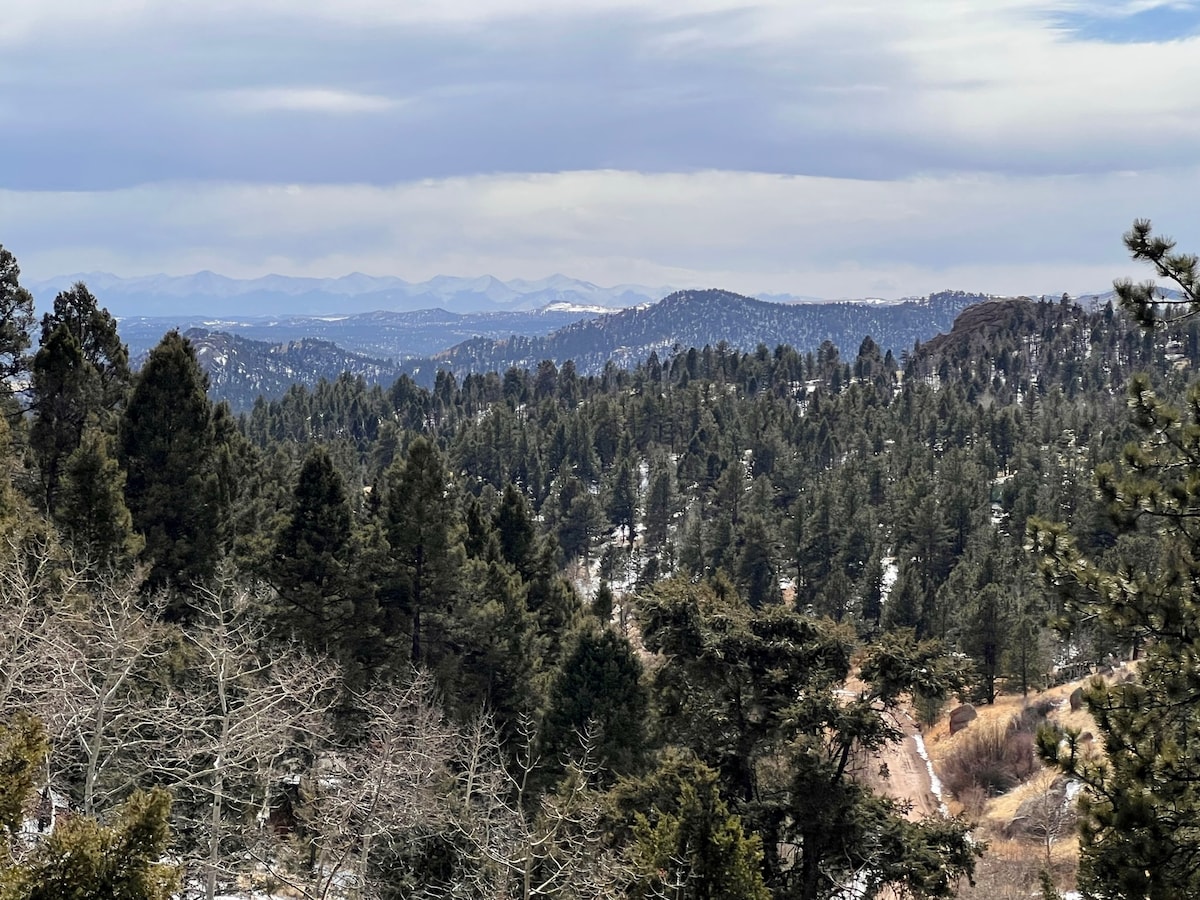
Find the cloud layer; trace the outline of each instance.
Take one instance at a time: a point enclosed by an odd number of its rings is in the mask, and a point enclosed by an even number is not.
[[[441,272],[539,277],[554,270],[605,281],[674,281],[836,296],[915,293],[948,286],[1008,292],[1104,287],[1120,260],[1119,236],[1134,215],[1150,216],[1188,243],[1200,156],[1200,17],[1194,3],[1009,0],[989,2],[854,0],[833,4],[732,0],[655,4],[625,0],[462,0],[455,2],[227,0],[205,3],[41,0],[0,21],[0,123],[7,134],[0,155],[0,238],[36,277],[102,267],[126,274],[211,268],[231,274],[337,274],[356,269],[418,278]]]

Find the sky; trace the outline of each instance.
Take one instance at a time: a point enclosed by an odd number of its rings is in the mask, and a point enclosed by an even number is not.
[[[337,276],[357,271],[421,281],[438,274],[536,279],[557,272],[603,284],[685,285],[827,297],[909,297],[943,289],[1031,294],[1106,290],[1115,276],[1146,277],[1126,257],[1120,237],[1136,217],[1146,217],[1190,251],[1200,244],[1200,0],[336,0],[14,0],[0,18],[0,237],[30,281],[77,272]]]

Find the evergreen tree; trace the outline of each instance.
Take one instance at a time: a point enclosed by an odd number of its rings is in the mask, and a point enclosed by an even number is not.
[[[646,749],[645,717],[648,705],[646,693],[641,681],[642,667],[627,640],[609,629],[585,628],[564,660],[550,689],[547,711],[542,724],[541,741],[543,762],[551,771],[561,772],[567,761],[577,755],[582,741],[587,737],[600,770],[606,778],[636,773]]]
[[[623,458],[618,464],[611,478],[608,496],[607,511],[609,522],[618,529],[622,529],[627,542],[632,545],[635,538],[635,524],[637,505],[637,486],[634,467],[628,458]]]
[[[668,897],[686,900],[768,900],[771,895],[762,879],[763,850],[760,836],[746,834],[740,817],[732,813],[721,795],[715,771],[687,754],[668,753],[657,770],[644,778],[624,780],[612,791],[614,806],[628,825],[634,845],[634,856],[645,874],[631,887],[632,898]]]
[[[125,398],[131,377],[127,351],[118,334],[116,322],[81,282],[56,296],[52,312],[42,317],[40,347],[32,363],[32,405],[35,413],[30,438],[40,469],[47,511],[54,515],[62,464],[79,445],[88,420],[94,420],[107,428],[110,414]]]
[[[33,298],[29,291],[20,285],[20,269],[12,253],[0,245],[0,385],[10,392],[18,378],[28,371],[30,362],[27,351],[31,343],[30,331],[34,323]]]
[[[765,524],[759,516],[751,516],[742,530],[739,552],[736,567],[738,584],[750,605],[756,608],[778,600],[780,592],[771,544]]]
[[[437,674],[446,692],[448,709],[464,721],[485,711],[495,716],[496,726],[505,742],[517,737],[523,717],[533,715],[541,705],[542,657],[536,619],[527,607],[527,588],[509,566],[497,561],[467,560],[462,569],[463,588],[447,628],[454,651],[441,659]]]
[[[135,792],[121,807],[114,823],[106,827],[81,814],[63,818],[25,854],[15,861],[8,854],[8,845],[0,855],[0,899],[5,900],[169,900],[179,888],[178,874],[173,866],[160,862],[167,850],[170,799],[166,791],[157,789],[150,793]],[[21,822],[35,784],[42,777],[49,746],[41,722],[19,713],[0,726],[0,828],[11,843]]]
[[[173,330],[148,354],[120,423],[120,453],[127,472],[126,499],[136,529],[145,539],[144,559],[149,563],[147,587],[183,589],[211,578],[218,563],[226,518],[216,469],[213,409],[206,395],[207,378],[199,366],[191,342]],[[177,603],[171,614],[182,613]]]
[[[14,839],[25,815],[26,803],[38,779],[42,777],[44,760],[49,748],[44,728],[40,721],[23,713],[18,713],[0,725],[0,828],[7,843]],[[3,853],[0,853],[0,866],[3,862]],[[4,876],[0,873],[0,886]]]
[[[749,824],[763,835],[765,881],[777,895],[813,900],[831,895],[842,878],[869,871],[871,895],[887,884],[918,890],[926,897],[951,897],[957,878],[972,871],[978,850],[969,840],[967,823],[957,820],[907,824],[902,806],[876,795],[852,777],[849,766],[857,751],[872,751],[903,738],[890,714],[904,696],[944,697],[963,682],[957,665],[938,642],[917,642],[911,632],[893,635],[870,648],[859,671],[866,686],[850,699],[838,695],[850,672],[851,636],[846,630],[797,614],[776,603],[752,610],[727,581],[693,584],[677,579],[660,583],[644,603],[641,621],[646,648],[665,657],[654,678],[662,735],[690,749],[718,773],[723,792]],[[785,860],[784,846],[795,848],[796,857]]]
[[[36,846],[29,858],[8,871],[0,871],[0,896],[5,900],[167,900],[176,895],[180,885],[179,873],[173,865],[161,862],[167,850],[170,797],[166,790],[156,789],[148,793],[136,792],[123,805],[112,825],[102,825],[88,817],[72,816],[60,824]]]
[[[674,491],[670,471],[665,467],[656,467],[651,478],[646,503],[645,523],[646,527],[645,538],[647,546],[656,550],[667,542],[674,503]]]
[[[495,527],[499,537],[501,556],[524,577],[529,574],[535,549],[536,529],[524,495],[513,483],[508,483],[504,488],[499,509],[496,514]]]
[[[67,537],[75,547],[83,551],[87,559],[101,568],[128,569],[143,549],[144,540],[133,530],[132,517],[124,498],[126,476],[113,454],[112,439],[97,427],[92,425],[83,432],[79,445],[65,461],[58,494],[57,517]]]
[[[351,513],[342,479],[327,451],[316,444],[310,451],[299,472],[286,525],[277,538],[268,573],[269,580],[278,593],[280,608],[275,623],[279,630],[292,633],[310,647],[328,652],[337,650],[351,626],[365,627],[365,622],[355,622],[354,612]]]
[[[405,617],[410,641],[410,663],[417,666],[431,665],[443,651],[445,628],[458,588],[458,575],[464,556],[456,507],[448,474],[437,448],[420,436],[411,443],[404,461],[397,461],[388,472],[388,495],[386,503],[386,529],[394,568],[395,582],[388,600],[390,615]]]
[[[1084,701],[1102,737],[1103,755],[1084,754],[1074,733],[1063,742],[1046,732],[1040,739],[1042,755],[1082,781],[1080,886],[1087,896],[1111,900],[1134,897],[1156,900],[1200,895],[1200,834],[1195,825],[1200,803],[1194,751],[1200,744],[1200,660],[1196,653],[1200,598],[1200,539],[1194,525],[1200,506],[1200,384],[1189,389],[1186,414],[1160,399],[1151,389],[1149,378],[1140,374],[1129,387],[1134,422],[1145,431],[1143,440],[1125,450],[1123,468],[1105,465],[1096,472],[1100,488],[1121,528],[1153,537],[1159,551],[1102,565],[1080,552],[1065,526],[1031,521],[1030,534],[1052,586],[1060,588],[1070,621],[1098,617],[1128,646],[1146,648],[1134,681],[1109,684],[1098,678],[1084,691]],[[1175,253],[1173,241],[1153,235],[1149,222],[1139,220],[1124,239],[1134,259],[1150,262],[1160,276],[1174,280],[1190,313],[1200,308],[1197,256]],[[1122,304],[1146,322],[1157,323],[1163,300],[1153,284],[1116,283]]]

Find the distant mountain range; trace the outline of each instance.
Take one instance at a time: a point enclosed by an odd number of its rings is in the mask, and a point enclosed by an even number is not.
[[[376,277],[357,273],[337,278],[302,278],[274,275],[251,279],[235,279],[205,271],[187,276],[154,275],[124,279],[107,273],[80,273],[26,284],[42,307],[48,307],[58,292],[81,280],[114,315],[121,317],[204,316],[208,317],[354,314],[379,310],[403,312],[438,308],[460,314],[507,311],[530,311],[552,306],[582,307],[592,311],[629,307],[656,301],[671,292],[672,288],[626,285],[604,288],[589,282],[558,275],[535,281],[513,280],[505,283],[491,276],[472,278],[441,276],[416,284],[397,277]]]
[[[750,352],[762,343],[771,350],[781,343],[812,352],[829,340],[848,358],[855,354],[866,336],[897,355],[948,330],[965,307],[990,299],[983,295],[952,291],[898,303],[817,303],[798,305],[770,303],[720,290],[675,292],[657,304],[581,319],[579,313],[500,313],[457,316],[440,311],[311,318],[297,317],[255,324],[210,322],[187,331],[211,380],[213,395],[243,410],[259,395],[279,396],[293,383],[313,384],[320,378],[332,379],[345,370],[384,385],[406,373],[422,384],[431,385],[439,369],[450,370],[460,377],[468,373],[535,367],[543,360],[573,361],[582,374],[599,372],[610,360],[621,367],[638,363],[655,351],[664,359],[688,349],[723,344],[732,350]],[[163,319],[122,320],[120,330],[136,356],[143,355],[161,336]],[[505,337],[445,338],[486,325]],[[406,353],[401,348],[438,344],[440,352]],[[576,317],[551,329],[555,316]],[[225,326],[232,324],[242,330],[232,335]],[[540,332],[517,330],[522,325]]]
[[[852,302],[785,304],[768,302],[720,290],[679,291],[648,307],[630,309],[576,322],[544,336],[515,336],[505,339],[474,338],[428,359],[407,361],[402,368],[420,382],[430,382],[438,369],[447,369],[460,376],[469,372],[504,371],[509,367],[534,368],[541,360],[572,361],[581,373],[597,373],[610,361],[625,367],[645,359],[652,351],[667,357],[678,351],[725,343],[730,349],[748,352],[763,344],[772,350],[783,343],[803,351],[814,350],[828,340],[845,356],[856,354],[864,338],[870,335],[882,350],[898,354],[951,328],[956,316],[966,307],[991,299],[986,295],[949,291],[895,303]]]
[[[212,332],[201,329],[190,329],[183,333],[194,346],[198,360],[209,376],[211,396],[228,402],[235,411],[249,410],[260,395],[269,399],[280,397],[295,383],[313,387],[321,378],[332,382],[345,372],[363,378],[370,384],[392,385],[401,373],[393,363],[349,352],[328,341],[310,338],[273,344],[223,332]],[[134,366],[139,366],[146,356],[144,352],[134,357]]]

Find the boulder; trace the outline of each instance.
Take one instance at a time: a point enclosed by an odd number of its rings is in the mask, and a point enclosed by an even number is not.
[[[1083,693],[1082,688],[1077,688],[1070,694],[1069,701],[1071,711],[1078,711],[1082,708],[1083,702]]]
[[[951,712],[949,717],[950,733],[952,736],[967,727],[971,721],[977,718],[977,713],[974,707],[970,704],[965,704],[958,707]]]

